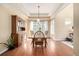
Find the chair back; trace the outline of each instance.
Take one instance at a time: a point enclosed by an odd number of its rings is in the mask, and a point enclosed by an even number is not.
[[[38,31],[34,34],[34,38],[44,38],[45,36],[43,32],[42,31]]]

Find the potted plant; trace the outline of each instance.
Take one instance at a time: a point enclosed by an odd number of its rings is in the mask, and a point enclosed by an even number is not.
[[[6,43],[0,43],[1,44],[5,44],[3,45],[8,46],[6,47],[10,50],[15,48],[14,41],[13,37],[12,36],[11,34],[10,36]]]

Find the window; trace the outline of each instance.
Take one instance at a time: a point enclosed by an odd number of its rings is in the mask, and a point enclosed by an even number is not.
[[[41,31],[46,32],[44,31],[48,31],[48,21],[40,21],[39,23],[36,21],[31,21],[30,24],[30,30],[34,32],[38,31],[40,27],[41,29]]]

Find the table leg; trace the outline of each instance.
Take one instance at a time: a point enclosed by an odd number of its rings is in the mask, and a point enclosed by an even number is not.
[[[47,44],[47,40],[45,38],[45,48]]]

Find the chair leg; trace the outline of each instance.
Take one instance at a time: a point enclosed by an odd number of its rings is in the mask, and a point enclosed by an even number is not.
[[[33,44],[33,49],[34,47],[34,42]]]
[[[45,42],[45,49],[47,47]]]
[[[43,48],[43,45],[40,46]]]

